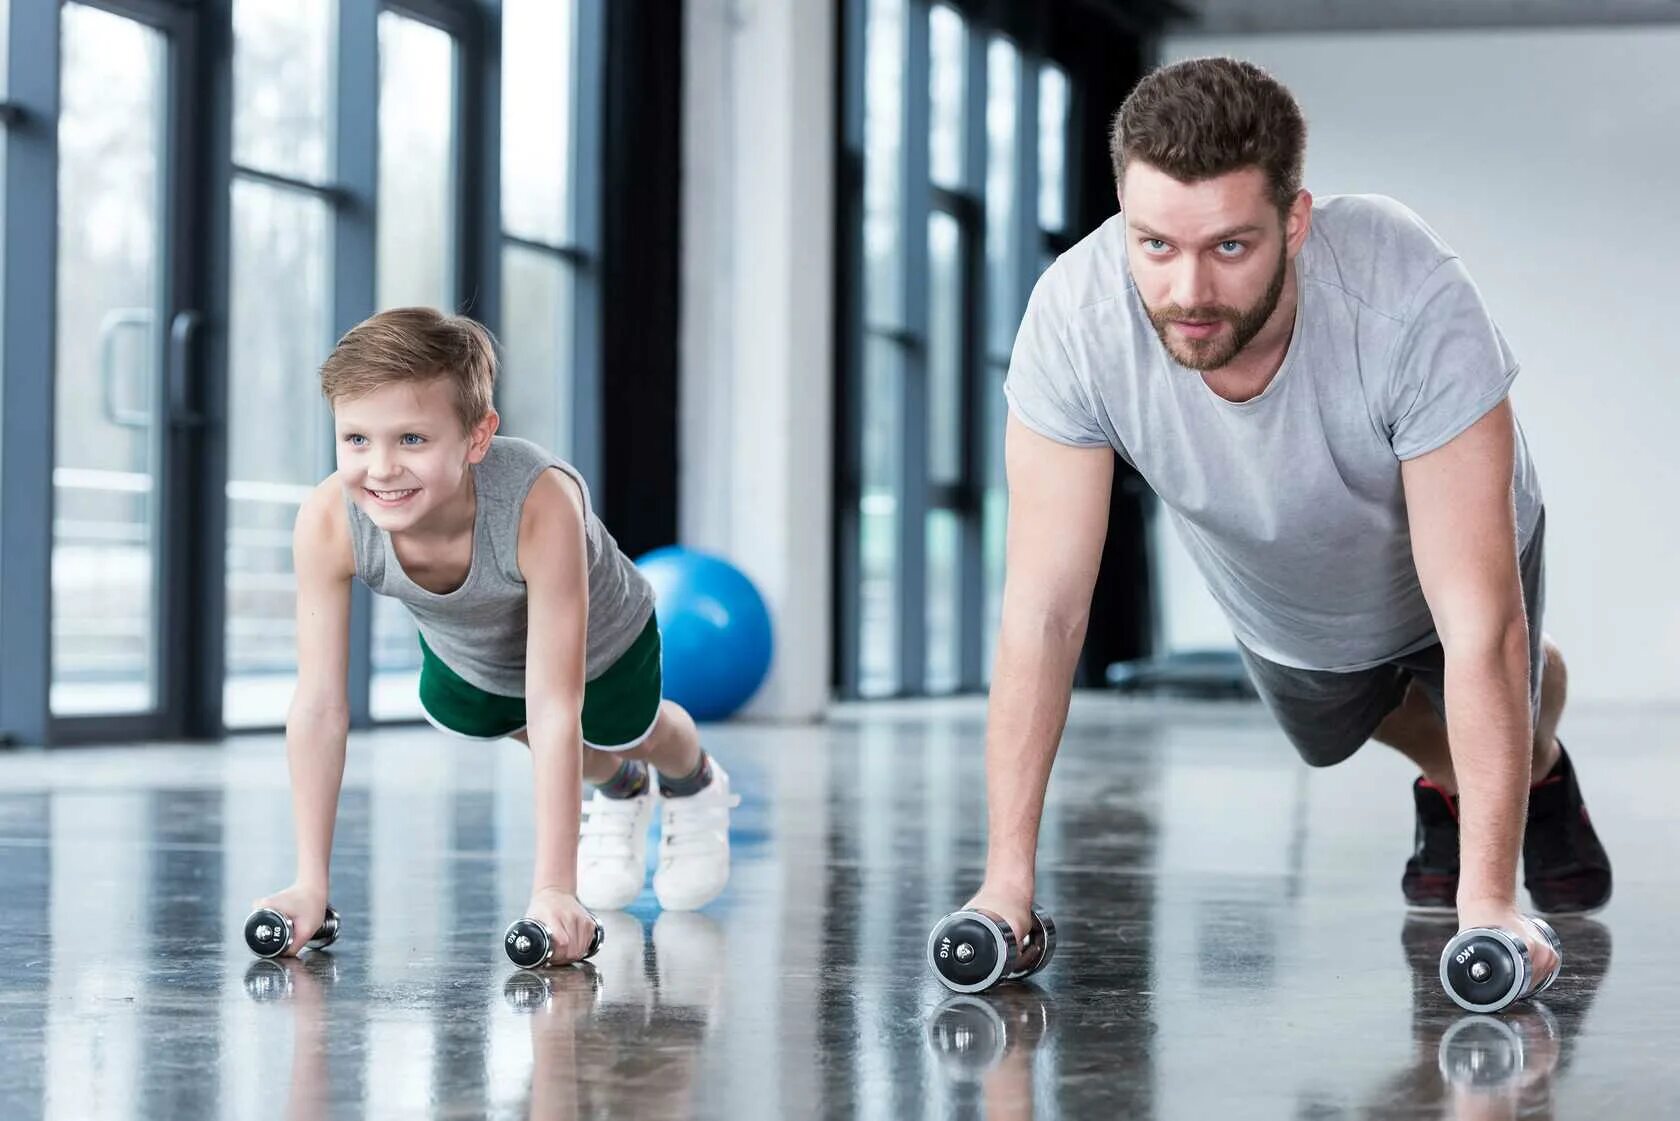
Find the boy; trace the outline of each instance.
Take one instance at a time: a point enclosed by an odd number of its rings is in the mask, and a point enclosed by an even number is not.
[[[510,736],[528,745],[534,768],[536,857],[528,915],[552,931],[554,965],[579,959],[589,945],[595,925],[588,909],[622,909],[642,891],[646,836],[656,798],[662,803],[662,838],[653,888],[663,908],[698,909],[722,892],[728,876],[729,779],[701,748],[694,722],[681,707],[661,697],[660,641],[650,588],[596,517],[577,470],[528,441],[495,436],[500,419],[492,404],[496,362],[489,332],[470,319],[420,307],[380,312],[347,333],[321,368],[322,391],[333,409],[338,468],[302,505],[295,526],[299,679],[285,729],[297,842],[296,883],[256,904],[288,914],[297,933],[287,952],[294,954],[319,924],[328,898],[329,856],[349,726],[346,683],[351,578],[405,604],[421,632],[420,701],[430,723],[451,734],[484,742]],[[582,779],[596,784],[579,829]]]

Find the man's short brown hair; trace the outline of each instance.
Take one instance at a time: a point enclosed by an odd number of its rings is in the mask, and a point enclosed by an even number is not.
[[[492,336],[479,322],[465,316],[446,314],[425,306],[384,310],[358,324],[342,337],[320,370],[321,388],[330,405],[367,394],[386,385],[446,379],[453,385],[455,411],[464,431],[469,431],[491,411],[497,364]]]
[[[1144,162],[1183,182],[1192,183],[1253,166],[1265,172],[1273,200],[1280,213],[1288,211],[1301,187],[1307,127],[1296,100],[1282,84],[1253,63],[1226,57],[1209,57],[1182,61],[1154,71],[1141,80],[1115,114],[1110,136],[1110,154],[1117,185],[1121,184],[1128,162]]]

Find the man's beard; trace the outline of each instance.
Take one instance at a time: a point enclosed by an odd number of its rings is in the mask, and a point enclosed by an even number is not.
[[[1287,255],[1280,249],[1277,268],[1263,296],[1246,311],[1222,305],[1185,309],[1176,305],[1168,305],[1159,309],[1146,309],[1160,340],[1174,359],[1185,367],[1204,372],[1215,370],[1227,365],[1252,341],[1275,311],[1281,298],[1288,267]],[[1232,330],[1219,332],[1207,339],[1175,338],[1170,332],[1173,321],[1196,323],[1227,322]]]

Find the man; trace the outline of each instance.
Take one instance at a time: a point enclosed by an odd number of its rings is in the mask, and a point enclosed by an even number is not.
[[[973,901],[1027,932],[1038,828],[1105,533],[1114,453],[1133,464],[1157,492],[1231,625],[1257,690],[1303,758],[1315,767],[1339,763],[1373,737],[1417,763],[1415,849],[1401,880],[1408,906],[1456,912],[1461,926],[1497,925],[1525,937],[1542,973],[1554,955],[1515,906],[1518,850],[1535,909],[1548,914],[1595,911],[1611,894],[1611,867],[1587,817],[1570,759],[1555,736],[1565,698],[1565,667],[1559,648],[1542,637],[1544,513],[1538,479],[1506,394],[1518,367],[1459,259],[1410,210],[1377,195],[1314,200],[1301,186],[1306,126],[1290,92],[1255,65],[1211,57],[1168,66],[1143,79],[1117,114],[1110,142],[1121,212],[1061,257],[1036,285],[1018,337],[1005,389],[1011,408],[1005,447],[1010,496],[1006,591],[988,721],[989,850],[985,882]]]

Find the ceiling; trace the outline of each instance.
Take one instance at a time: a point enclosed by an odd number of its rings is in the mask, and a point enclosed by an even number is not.
[[[1169,21],[1168,29],[1175,34],[1218,34],[1350,30],[1399,30],[1546,27],[1581,27],[1663,23],[1680,24],[1680,0],[1173,0],[1173,6],[1190,14],[1189,19]]]

